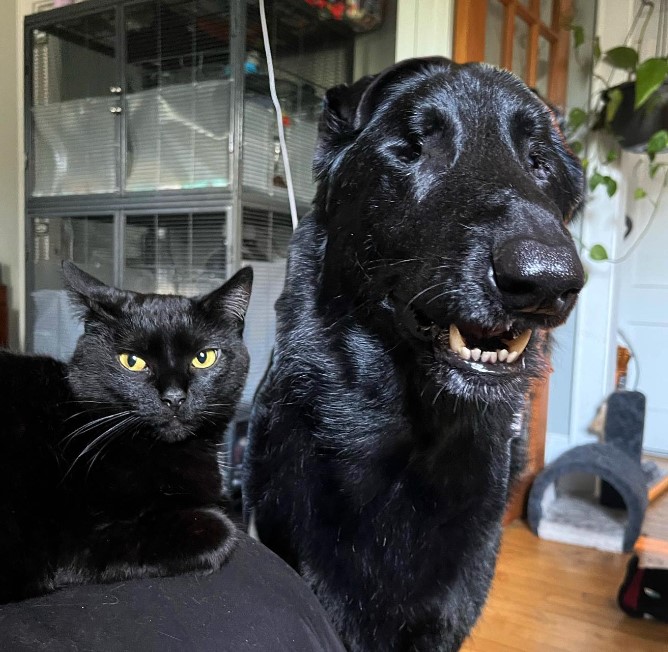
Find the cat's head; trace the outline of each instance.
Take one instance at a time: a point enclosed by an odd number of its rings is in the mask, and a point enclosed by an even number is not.
[[[122,430],[149,434],[163,441],[180,441],[194,435],[221,434],[233,414],[247,375],[249,356],[242,339],[244,320],[249,301],[253,276],[251,268],[243,268],[219,288],[203,296],[193,298],[171,295],[141,294],[109,287],[69,262],[63,262],[63,272],[67,289],[81,311],[84,322],[84,333],[79,339],[69,367],[68,378],[74,394],[84,407],[119,415],[118,420],[128,417]]]

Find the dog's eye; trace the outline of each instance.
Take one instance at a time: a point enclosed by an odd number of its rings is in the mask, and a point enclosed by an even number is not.
[[[528,156],[528,163],[530,171],[537,179],[542,181],[548,179],[549,168],[544,159],[538,154],[534,152],[530,152]]]
[[[397,158],[404,163],[410,163],[415,161],[422,155],[422,141],[416,139],[409,142],[404,143],[401,147],[397,148]]]

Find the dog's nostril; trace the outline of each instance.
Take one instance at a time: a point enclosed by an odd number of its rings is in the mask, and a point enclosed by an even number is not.
[[[575,287],[567,290],[561,294],[560,299],[567,301],[577,296],[582,288],[580,287]]]
[[[506,242],[495,251],[493,257],[494,280],[507,308],[524,312],[536,312],[556,315],[570,309],[584,282],[583,268],[574,248],[569,244],[553,246],[531,239],[515,239]]]

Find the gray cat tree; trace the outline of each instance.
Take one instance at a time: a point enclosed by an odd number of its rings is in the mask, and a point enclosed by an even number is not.
[[[645,397],[640,392],[614,392],[609,398],[605,430],[605,442],[582,445],[567,451],[544,469],[535,480],[529,495],[528,508],[528,523],[533,532],[542,538],[613,551],[631,551],[640,533],[647,504],[648,476],[641,463],[641,453],[645,406]],[[601,480],[599,491],[577,490],[577,483],[564,481],[577,475],[592,476]]]

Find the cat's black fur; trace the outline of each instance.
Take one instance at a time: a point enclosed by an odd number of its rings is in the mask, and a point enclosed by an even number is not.
[[[225,515],[219,459],[224,434],[245,382],[249,356],[241,338],[252,282],[252,269],[244,268],[217,290],[196,299],[164,295],[144,295],[108,287],[67,262],[63,267],[67,288],[83,313],[85,328],[69,365],[49,358],[0,352],[0,603],[44,593],[67,583],[108,581],[197,570],[215,570],[228,558],[236,540],[234,524]],[[118,357],[123,353],[137,354],[148,364],[142,372],[123,368]],[[203,350],[217,351],[214,364],[197,370],[191,362]]]

